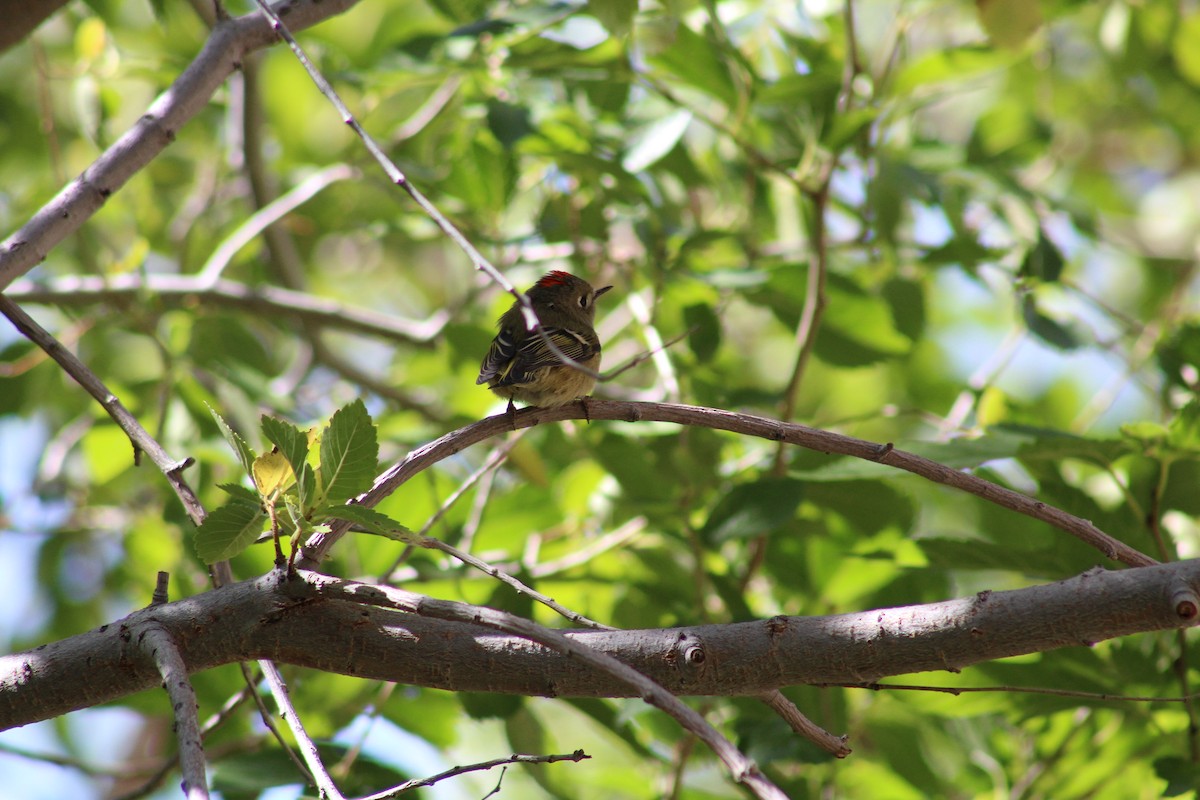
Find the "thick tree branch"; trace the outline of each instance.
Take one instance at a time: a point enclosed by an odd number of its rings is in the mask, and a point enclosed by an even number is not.
[[[22,1],[5,3],[3,8],[4,24],[0,26],[0,54],[21,41],[30,34],[44,21],[66,4],[66,0],[20,0]]]
[[[248,53],[275,43],[278,37],[261,14],[255,12],[238,18],[218,21],[200,53],[165,93],[160,95],[136,124],[22,227],[0,244],[0,292],[46,257],[49,251],[92,216],[106,200],[172,142],[178,130],[207,104],[211,96]],[[294,29],[306,28],[353,6],[358,0],[289,0],[276,6],[276,13]]]
[[[192,673],[232,662],[262,658],[354,676],[459,691],[485,691],[547,696],[630,696],[629,686],[572,658],[525,639],[468,623],[443,621],[376,607],[361,594],[357,601],[291,598],[277,572],[184,600],[140,610],[114,624],[0,659],[0,730],[32,723],[157,687],[162,680],[154,662],[134,641],[138,627],[152,619],[169,631]],[[760,695],[787,685],[869,683],[890,675],[963,668],[988,660],[1097,642],[1141,632],[1192,627],[1200,614],[1200,559],[1119,571],[1093,570],[1066,581],[927,604],[821,617],[777,617],[769,620],[668,629],[613,631],[563,631],[563,636],[615,657],[676,695]]]
[[[520,410],[512,417],[506,414],[493,416],[452,432],[409,453],[407,457],[379,475],[372,489],[354,501],[371,507],[422,470],[470,446],[508,431],[566,419],[611,420],[631,422],[656,421],[712,428],[804,447],[818,452],[851,456],[903,470],[975,495],[1003,507],[1047,523],[1078,538],[1112,559],[1133,566],[1146,566],[1158,562],[1097,528],[1093,523],[980,477],[892,447],[802,425],[717,409],[683,405],[588,399],[584,402],[548,409],[533,407]],[[311,568],[319,563],[350,525],[336,524],[329,533],[314,535],[304,547],[299,565]]]

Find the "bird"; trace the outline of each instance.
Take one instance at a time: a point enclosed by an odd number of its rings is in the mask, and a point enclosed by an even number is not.
[[[497,320],[498,331],[482,361],[476,385],[486,384],[495,394],[509,400],[507,412],[511,418],[515,412],[514,401],[545,408],[561,406],[588,395],[595,386],[596,378],[563,362],[546,344],[537,331],[527,329],[519,299]],[[561,270],[553,270],[542,277],[526,293],[546,336],[568,357],[593,371],[598,370],[601,356],[601,343],[594,329],[595,301],[614,287],[608,285],[595,290],[586,280]]]

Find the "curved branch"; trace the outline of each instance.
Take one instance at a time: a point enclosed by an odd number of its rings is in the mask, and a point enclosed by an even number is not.
[[[501,414],[465,426],[419,448],[380,475],[371,490],[353,501],[371,507],[414,475],[469,446],[509,431],[567,419],[610,420],[630,422],[653,421],[705,427],[786,443],[829,454],[846,455],[891,466],[952,487],[1056,527],[1102,552],[1107,558],[1133,566],[1148,566],[1158,562],[1099,529],[1091,522],[977,476],[892,447],[795,423],[787,423],[759,416],[686,405],[589,399],[552,409],[532,407],[523,409],[513,415]],[[327,533],[314,535],[304,546],[299,564],[308,568],[318,564],[350,526],[338,523]]]
[[[213,94],[248,53],[275,43],[278,38],[271,26],[257,11],[238,18],[218,21],[198,56],[164,93],[160,95],[136,124],[16,232],[0,244],[0,292],[46,257],[49,251],[88,220],[109,198],[171,143],[179,129],[204,108]],[[286,0],[275,9],[295,29],[308,27],[352,7],[358,0]]]

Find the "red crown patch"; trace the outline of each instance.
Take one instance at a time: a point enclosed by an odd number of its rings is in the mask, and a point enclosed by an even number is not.
[[[537,286],[542,287],[547,287],[565,285],[574,277],[565,271],[555,270],[548,273],[538,281]]]

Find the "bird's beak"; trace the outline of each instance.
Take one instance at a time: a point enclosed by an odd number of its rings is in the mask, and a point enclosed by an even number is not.
[[[597,289],[595,292],[594,299],[598,299],[599,297],[613,288],[614,287],[610,285]]]

